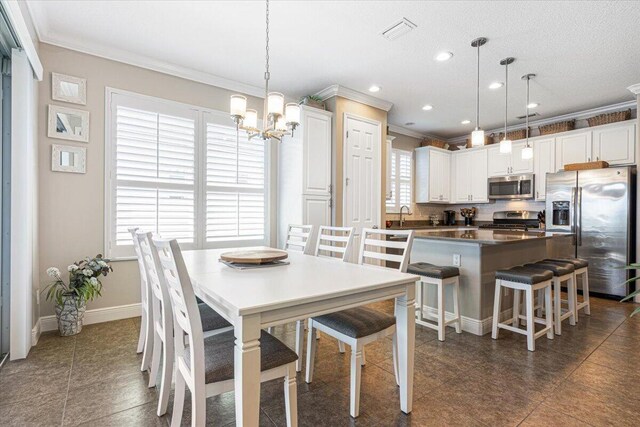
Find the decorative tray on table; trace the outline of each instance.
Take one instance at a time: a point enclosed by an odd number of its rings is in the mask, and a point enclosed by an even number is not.
[[[288,257],[288,253],[282,250],[267,248],[269,249],[256,249],[240,250],[224,253],[220,255],[220,261],[226,265],[233,268],[242,270],[245,269],[264,268],[284,265],[288,265],[289,261],[285,261]]]

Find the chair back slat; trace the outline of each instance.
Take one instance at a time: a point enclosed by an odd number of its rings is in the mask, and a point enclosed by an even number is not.
[[[287,236],[285,245],[284,250],[290,250],[305,253],[307,249],[308,244],[313,233],[314,225],[288,225]]]
[[[148,311],[149,290],[148,277],[145,264],[142,258],[139,242],[137,238],[137,234],[139,229],[138,227],[134,227],[128,229],[128,230],[132,237],[133,245],[138,265],[141,285],[141,303],[144,309]]]
[[[363,229],[362,233],[359,257],[359,264],[366,264],[367,260],[382,261],[390,261],[399,263],[398,269],[402,272],[406,272],[408,266],[414,235],[414,230],[392,230],[370,229]],[[391,249],[402,252],[399,254],[392,254],[386,253],[386,249]],[[403,238],[403,240],[387,240],[391,236]]]
[[[316,256],[333,258],[338,258],[345,261],[349,253],[353,239],[353,227],[342,227],[320,226],[319,228],[316,248],[315,253]]]

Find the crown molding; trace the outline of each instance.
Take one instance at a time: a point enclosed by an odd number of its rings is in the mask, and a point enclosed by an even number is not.
[[[637,95],[640,95],[640,83],[636,84],[635,84],[628,87],[627,88],[629,91]]]
[[[530,127],[540,126],[564,120],[584,120],[590,117],[629,108],[630,109],[638,109],[637,100],[623,102],[575,112],[529,122]],[[445,140],[451,144],[456,144],[464,142],[469,136],[470,133],[459,136]],[[525,128],[524,122],[516,125],[507,126],[507,132]],[[486,134],[504,132],[504,127],[501,127],[490,130],[485,130]]]
[[[319,97],[324,101],[329,98],[337,96],[345,98],[376,108],[383,110],[387,112],[393,107],[393,103],[365,94],[364,93],[335,84],[324,89],[314,94]]]
[[[408,129],[405,128],[397,125],[389,124],[388,126],[388,130],[397,134],[399,134],[419,139],[423,139],[428,136],[427,135]]]

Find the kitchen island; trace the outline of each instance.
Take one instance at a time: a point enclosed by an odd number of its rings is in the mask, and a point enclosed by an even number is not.
[[[416,230],[411,254],[410,263],[425,262],[443,266],[455,264],[454,259],[459,260],[460,278],[460,306],[463,330],[478,335],[490,333],[493,308],[496,270],[507,268],[551,257],[570,256],[569,250],[574,235],[567,233],[552,233],[541,231],[513,231],[482,229],[471,227],[461,227],[448,229]],[[435,314],[436,286],[427,286],[425,292],[425,314]],[[511,316],[512,294],[503,295],[503,311],[502,315],[506,318]],[[447,289],[446,300],[447,319],[452,318],[453,306],[451,289]]]

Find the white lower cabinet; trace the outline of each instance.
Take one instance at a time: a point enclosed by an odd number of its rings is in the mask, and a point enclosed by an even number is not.
[[[531,143],[534,151],[535,199],[544,201],[546,197],[546,174],[556,172],[555,165],[555,138],[551,137],[545,137],[547,138],[533,140]]]
[[[415,150],[416,155],[415,178],[415,189],[416,203],[449,203],[451,199],[451,152],[433,147],[420,147]]]

